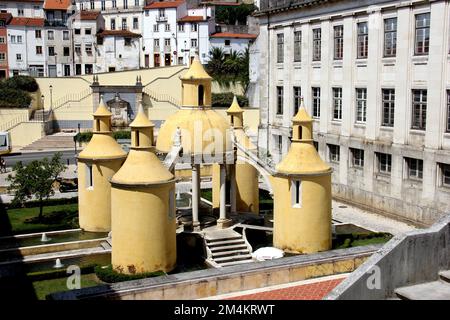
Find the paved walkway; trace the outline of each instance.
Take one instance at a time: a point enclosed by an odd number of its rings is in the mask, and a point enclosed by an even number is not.
[[[318,278],[285,284],[245,291],[238,292],[206,298],[202,300],[321,300],[342,281],[349,275],[347,274],[340,275],[336,275]]]

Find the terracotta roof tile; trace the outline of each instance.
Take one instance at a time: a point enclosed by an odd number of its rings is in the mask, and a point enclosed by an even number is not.
[[[254,34],[240,33],[234,33],[224,32],[222,33],[216,33],[209,36],[212,38],[232,38],[251,39],[256,39],[258,35]]]
[[[207,21],[202,17],[204,16],[184,16],[177,21],[182,22],[196,22]]]
[[[72,2],[71,0],[46,0],[44,4],[44,9],[57,10],[64,10],[68,9],[69,5],[70,7]]]
[[[79,19],[82,20],[96,20],[100,14],[100,11],[80,11]]]
[[[40,18],[37,18],[13,17],[10,23],[8,24],[11,26],[22,26],[39,27],[43,27],[44,25],[44,19]]]
[[[106,36],[128,37],[141,37],[141,35],[127,30],[104,30],[101,32],[97,33],[97,36],[105,37]]]
[[[145,6],[144,9],[149,9],[168,8],[176,8],[185,2],[184,0],[178,1],[179,0],[175,0],[173,1],[155,1]]]
[[[7,25],[12,18],[12,15],[9,13],[0,13],[0,20],[6,21],[5,22]]]

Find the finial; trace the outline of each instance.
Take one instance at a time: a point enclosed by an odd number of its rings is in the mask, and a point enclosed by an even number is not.
[[[138,99],[138,114],[140,113],[145,114],[141,98],[139,101]]]
[[[303,108],[305,108],[304,102],[304,98],[305,97],[301,96],[301,103],[300,107]]]

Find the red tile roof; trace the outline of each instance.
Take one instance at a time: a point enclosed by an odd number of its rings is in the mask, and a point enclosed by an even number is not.
[[[141,35],[127,30],[104,30],[98,33],[97,32],[97,36],[105,37],[106,36],[128,37],[141,37]]]
[[[80,11],[79,19],[82,20],[96,20],[100,14],[100,11],[86,11],[82,10],[84,11]]]
[[[144,9],[149,9],[168,8],[176,8],[186,2],[183,0],[175,0],[173,1],[155,1],[145,6]]]
[[[11,26],[20,26],[39,27],[43,27],[44,25],[44,19],[40,18],[37,18],[13,17],[10,23],[8,24]]]
[[[44,9],[57,10],[65,10],[70,6],[71,6],[72,1],[70,0],[46,0],[44,4]]]
[[[234,33],[224,32],[222,33],[216,33],[209,36],[212,38],[232,38],[251,39],[256,39],[258,35],[254,34],[240,33]]]
[[[235,2],[217,1],[201,1],[200,4],[203,5],[203,4],[211,6],[238,6],[242,4],[239,2]]]
[[[13,2],[20,2],[35,3],[41,3],[45,1],[43,0],[16,0]],[[13,1],[5,0],[0,0],[0,2],[11,2]]]
[[[177,21],[182,22],[196,22],[207,21],[202,17],[204,16],[184,16]]]

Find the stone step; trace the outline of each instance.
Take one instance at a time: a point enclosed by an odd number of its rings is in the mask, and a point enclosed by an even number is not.
[[[219,252],[232,250],[237,249],[247,249],[247,248],[246,244],[239,244],[237,245],[232,245],[216,247],[210,248],[211,252]]]
[[[248,254],[249,252],[249,251],[246,247],[246,249],[237,250],[233,250],[220,252],[216,252],[212,253],[212,256],[215,260],[216,256],[217,258],[229,256],[243,254]]]
[[[252,259],[252,256],[249,254],[245,254],[243,255],[235,255],[226,257],[218,258],[214,258],[214,261],[219,264],[224,263],[238,261],[247,260]]]
[[[112,249],[111,245],[106,241],[105,242],[101,242],[101,246],[106,250],[108,250]]]
[[[255,261],[253,260],[244,260],[240,261],[230,262],[225,263],[221,263],[220,265],[221,267],[225,267],[237,265],[247,263],[252,263]]]
[[[421,284],[399,288],[394,291],[399,298],[403,300],[450,300],[450,284],[443,281],[434,281]]]
[[[243,240],[242,238],[240,239],[228,240],[212,242],[213,243],[207,243],[208,247],[212,248],[213,247],[228,245],[237,244],[245,244],[244,238]]]
[[[450,270],[445,270],[447,271],[440,271],[439,274],[440,279],[443,281],[450,283]]]
[[[216,242],[224,241],[235,240],[242,239],[242,236],[240,235],[232,235],[228,236],[224,236],[219,238],[205,238],[207,245],[212,244]]]

